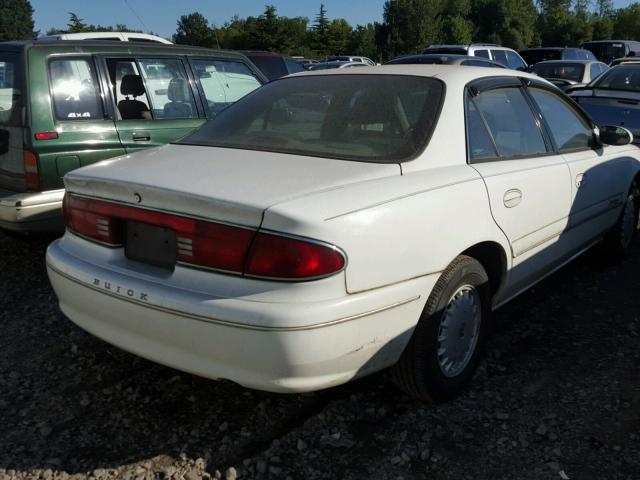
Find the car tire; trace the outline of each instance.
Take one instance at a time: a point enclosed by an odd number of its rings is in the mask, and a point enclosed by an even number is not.
[[[479,361],[486,339],[490,314],[491,290],[488,277],[484,268],[476,259],[462,255],[456,258],[444,271],[430,294],[413,334],[398,362],[392,369],[392,375],[395,383],[407,394],[428,403],[439,403],[452,399],[461,393],[470,382]],[[444,334],[446,330],[455,331],[456,336],[447,338]]]
[[[637,233],[638,217],[640,206],[640,192],[636,183],[634,182],[629,190],[625,200],[617,222],[613,228],[605,235],[602,247],[605,254],[611,258],[620,259],[627,257],[630,251]]]

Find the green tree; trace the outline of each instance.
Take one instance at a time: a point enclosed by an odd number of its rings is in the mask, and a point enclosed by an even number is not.
[[[35,38],[37,34],[34,30],[33,9],[29,1],[25,0],[0,0],[0,41],[20,40],[31,39]]]
[[[359,25],[354,29],[351,36],[348,50],[354,54],[367,56],[372,59],[379,59],[380,56],[378,52],[376,41],[376,25],[374,24],[370,23],[365,26]]]
[[[443,7],[441,26],[439,37],[440,42],[448,44],[467,44],[471,43],[474,33],[474,26],[469,19],[469,15],[471,10],[471,4],[470,0],[448,0]]]
[[[347,54],[352,34],[352,28],[346,20],[342,19],[335,19],[330,22],[328,33],[328,53],[334,55]]]
[[[592,27],[592,40],[600,40],[611,39],[613,35],[614,25],[614,13],[615,13],[612,0],[596,0],[595,5],[595,13],[592,17],[591,23]]]
[[[208,20],[200,13],[196,12],[181,16],[177,23],[178,26],[176,32],[173,36],[174,43],[207,47],[211,47],[215,45],[215,38],[213,30],[210,28]]]
[[[613,37],[620,39],[635,39],[640,37],[640,3],[634,3],[624,8],[620,8],[615,15]]]
[[[540,14],[538,22],[538,28],[540,32],[541,40],[543,46],[567,46],[573,44],[572,39],[575,26],[575,18],[570,11],[571,5],[571,0],[539,0],[538,4],[540,10]]]
[[[472,0],[470,18],[477,27],[474,39],[475,41],[496,43],[507,46],[518,50],[538,44],[539,40],[536,28],[538,16],[533,0]]]
[[[327,55],[329,48],[329,32],[330,22],[327,16],[327,11],[323,3],[321,3],[319,12],[316,16],[314,24],[312,26],[313,31],[310,36],[311,47],[319,53],[323,55]]]
[[[78,33],[90,31],[89,26],[79,16],[72,12],[69,12],[70,18],[69,22],[67,25],[68,28],[66,32],[69,33]]]

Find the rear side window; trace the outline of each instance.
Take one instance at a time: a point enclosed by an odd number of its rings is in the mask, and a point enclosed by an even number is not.
[[[200,88],[206,99],[208,116],[213,117],[233,103],[259,87],[261,83],[245,63],[227,60],[205,59],[190,60],[198,81]]]
[[[494,148],[493,143],[487,130],[483,120],[470,96],[468,96],[466,113],[467,115],[467,139],[469,160],[473,163],[473,161],[478,161],[492,159],[498,156]]]
[[[268,84],[231,106],[180,143],[298,154],[301,162],[309,156],[383,163],[394,163],[415,157],[425,146],[437,121],[444,90],[441,81],[432,78],[394,75],[351,75],[350,74],[286,78]]]
[[[503,88],[483,92],[474,98],[475,105],[486,121],[494,139],[500,157],[526,157],[547,154],[547,149],[541,131],[535,120],[533,112],[519,88]]]
[[[23,94],[21,64],[19,55],[12,53],[6,53],[2,52],[0,55],[0,124],[18,126],[21,122],[20,110],[23,103],[22,92]]]
[[[590,148],[593,132],[586,122],[569,104],[553,93],[537,88],[530,88],[529,91],[539,108],[543,116],[550,128],[550,132],[554,139],[557,147],[560,152],[565,152]]]
[[[490,58],[488,50],[476,50],[474,54],[476,56],[485,58],[489,59]]]
[[[103,119],[102,107],[93,63],[89,59],[71,58],[56,58],[49,61],[49,76],[55,116],[59,120],[67,120],[74,121]]]

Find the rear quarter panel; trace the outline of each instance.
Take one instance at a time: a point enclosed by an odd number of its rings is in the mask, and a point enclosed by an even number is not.
[[[420,171],[400,176],[370,181],[305,197],[273,206],[266,211],[263,223],[263,228],[316,238],[336,245],[346,252],[348,259],[346,271],[346,288],[349,293],[359,292],[442,271],[459,254],[475,244],[485,241],[498,241],[505,253],[510,251],[507,241],[492,219],[487,198],[487,192],[481,177],[470,166],[461,165]]]

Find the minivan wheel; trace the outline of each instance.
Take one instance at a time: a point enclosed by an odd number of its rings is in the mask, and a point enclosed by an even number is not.
[[[640,206],[638,188],[634,181],[625,199],[620,215],[616,224],[607,234],[604,239],[603,246],[604,250],[608,256],[615,258],[624,258],[629,254],[634,239],[636,235],[638,222],[638,213]]]
[[[458,257],[445,269],[431,293],[412,336],[399,361],[393,368],[394,382],[408,394],[426,402],[435,403],[449,400],[461,393],[470,381],[479,361],[486,337],[490,312],[491,291],[487,274],[481,264],[473,258],[463,255]]]

